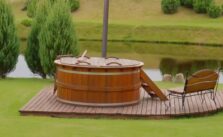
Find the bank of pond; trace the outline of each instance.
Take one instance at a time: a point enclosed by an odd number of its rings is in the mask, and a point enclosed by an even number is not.
[[[144,68],[150,77],[155,81],[161,81],[164,74],[170,74],[174,76],[179,73],[183,73],[184,75],[188,74],[189,75],[201,69],[206,69],[204,68],[212,69],[216,69],[223,66],[223,56],[221,53],[223,47],[213,47],[194,45],[187,45],[165,44],[139,43],[135,43],[129,42],[130,43],[114,42],[108,42],[108,56],[132,59],[137,60],[144,62]],[[29,69],[26,63],[24,58],[23,53],[27,45],[21,44],[22,51],[19,57],[15,70],[8,75],[10,77],[40,77],[32,73]],[[79,41],[80,48],[80,52],[83,52],[84,50],[88,50],[87,56],[101,56],[101,42],[87,41]],[[222,77],[219,81],[223,81]]]

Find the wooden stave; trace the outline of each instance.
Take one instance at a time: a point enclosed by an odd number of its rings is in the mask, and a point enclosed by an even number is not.
[[[106,90],[102,90],[98,92],[93,91],[94,93],[89,89],[77,90],[71,89],[73,90],[66,89],[64,86],[63,88],[57,83],[58,90],[57,92],[58,100],[64,102],[64,100],[71,103],[72,104],[76,102],[78,104],[91,104],[95,105],[100,104],[107,106],[107,105],[111,106],[115,106],[123,104],[134,104],[139,101],[140,95],[139,89],[141,86],[140,75],[140,71],[141,67],[129,68],[105,69],[104,67],[103,69],[99,68],[80,68],[68,66],[61,65],[57,65],[57,69],[58,71],[58,68],[62,68],[68,70],[73,70],[83,72],[104,72],[108,73],[117,72],[123,73],[124,72],[129,72],[138,70],[138,73],[135,73],[126,77],[122,75],[123,78],[112,76],[115,78],[111,78],[110,76],[106,77],[101,76],[101,81],[106,81],[106,80],[114,84],[110,84],[110,89],[106,87]],[[130,84],[122,83],[122,85],[129,85],[129,86],[133,85],[133,88],[125,89],[126,90],[120,89],[121,90],[112,91],[112,87],[117,87],[117,83],[111,82],[111,81],[115,79],[119,81],[125,80],[125,79],[130,81],[126,82]],[[72,77],[73,76],[64,78],[65,82],[71,84],[75,84],[72,81]],[[90,76],[86,75],[82,75],[82,79],[89,79]],[[76,84],[83,85],[88,85],[87,81],[86,80],[84,84],[82,80],[81,83],[76,83]],[[57,79],[61,79],[60,75],[64,76],[59,72],[57,71]],[[107,85],[100,84],[99,83],[100,88],[102,88]],[[90,85],[94,85],[95,83],[94,82]],[[82,91],[82,95],[76,93],[81,93]],[[97,95],[93,95],[91,94],[95,94],[98,93]],[[134,83],[139,83],[135,85],[134,84]],[[81,77],[80,74],[79,77]],[[94,80],[89,80],[92,81]]]

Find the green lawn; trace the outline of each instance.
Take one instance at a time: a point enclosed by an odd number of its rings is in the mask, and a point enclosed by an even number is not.
[[[143,137],[188,137],[212,137],[210,136],[219,137],[223,136],[222,126],[223,122],[223,112],[219,113],[215,115],[206,117],[198,118],[184,118],[169,120],[123,120],[101,119],[68,119],[60,118],[38,117],[31,117],[33,116],[26,117],[20,116],[18,112],[19,109],[42,88],[52,83],[52,80],[26,79],[8,79],[4,80],[0,80],[0,103],[0,136],[3,137],[77,137],[138,137],[136,136]],[[181,86],[179,84],[165,83],[159,82],[158,85],[163,88],[168,88],[172,87]]]

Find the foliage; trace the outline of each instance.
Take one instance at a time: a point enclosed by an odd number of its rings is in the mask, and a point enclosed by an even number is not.
[[[25,19],[21,21],[21,24],[27,27],[30,27],[32,24],[32,20],[28,19]]]
[[[4,78],[8,72],[9,73],[12,69],[13,70],[17,62],[17,60],[19,53],[19,40],[16,33],[16,29],[15,27],[14,20],[11,8],[10,7],[4,0],[0,0],[0,77]]]
[[[71,9],[72,12],[77,10],[78,8],[79,10],[80,4],[79,0],[68,0],[70,5]]]
[[[30,17],[34,17],[36,13],[37,4],[39,0],[28,0],[27,3],[27,16]]]
[[[175,75],[176,73],[176,69],[178,69],[174,66],[176,66],[176,60],[169,58],[165,58],[161,60],[159,68],[160,68],[162,75],[167,74]]]
[[[25,5],[23,9],[24,10],[28,9],[27,10],[27,13],[28,17],[33,17],[35,16],[38,3],[39,0],[27,0]],[[80,4],[79,0],[64,0],[64,1],[69,3],[70,7],[72,12],[77,10],[78,8],[79,10]],[[58,0],[44,0],[50,2],[53,4]]]
[[[223,3],[221,6],[221,13],[223,16]]]
[[[31,31],[28,37],[27,46],[27,48],[25,54],[25,58],[28,65],[28,66],[33,73],[35,73],[39,74],[42,78],[46,78],[46,74],[45,74],[41,65],[39,54],[39,41],[38,37],[41,30],[43,26],[47,19],[47,14],[48,16],[49,10],[51,5],[50,5],[49,1],[41,0],[38,5],[37,8],[37,10],[33,25],[31,29]]]
[[[75,32],[74,28],[74,24],[73,24],[68,3],[63,1],[64,0],[58,0],[53,6],[48,18],[45,24],[41,30],[39,37],[40,47],[40,53],[41,64],[44,70],[44,72],[50,76],[53,76],[55,72],[55,68],[54,61],[58,55],[70,54],[77,55],[78,55],[78,48],[77,43],[78,41]]]
[[[181,0],[181,5],[182,5],[189,8],[193,8],[193,1],[195,0]]]
[[[200,13],[206,13],[207,11],[207,10],[211,4],[212,4],[213,0],[194,0],[193,6],[195,11],[195,12]]]
[[[161,4],[162,10],[163,12],[167,14],[171,14],[176,13],[180,5],[180,1],[178,0],[162,0]]]
[[[211,4],[208,9],[208,13],[209,17],[213,18],[217,18],[221,16],[222,12],[222,11],[221,7],[214,4]]]

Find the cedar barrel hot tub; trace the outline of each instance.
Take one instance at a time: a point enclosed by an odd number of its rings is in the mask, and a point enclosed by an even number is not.
[[[140,70],[144,63],[138,61],[125,59],[113,58],[86,57],[78,58],[74,57],[61,57],[54,61],[57,67],[56,74],[56,79],[57,95],[57,99],[62,102],[67,103],[79,105],[94,106],[117,106],[128,105],[136,103],[140,100],[140,92],[139,90],[141,86],[140,75]]]

